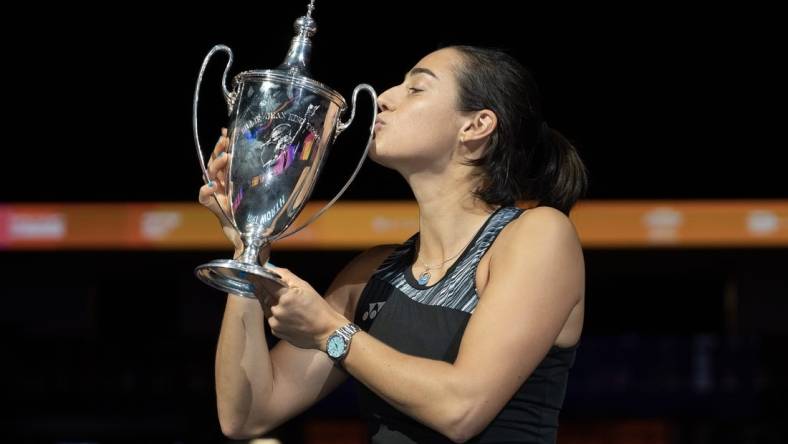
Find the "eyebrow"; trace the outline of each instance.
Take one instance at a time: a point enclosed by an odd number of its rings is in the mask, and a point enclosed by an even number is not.
[[[409,76],[420,74],[425,74],[433,77],[438,80],[440,80],[437,75],[434,74],[431,70],[424,68],[419,67],[415,67],[409,71],[406,77]]]

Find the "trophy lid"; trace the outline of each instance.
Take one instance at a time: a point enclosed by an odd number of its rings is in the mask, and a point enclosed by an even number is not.
[[[312,17],[315,0],[311,0],[307,8],[307,14],[297,19],[294,23],[295,35],[292,39],[290,47],[284,61],[275,69],[246,71],[238,74],[233,81],[237,84],[246,81],[275,81],[292,83],[297,86],[306,88],[327,98],[336,103],[342,109],[346,109],[346,102],[340,94],[326,85],[311,78],[311,73],[309,69],[311,54],[312,43],[310,39],[317,31],[316,23]]]
[[[312,18],[312,12],[314,9],[314,0],[311,0],[307,8],[307,14],[297,19],[294,24],[296,34],[292,39],[290,48],[284,61],[277,69],[290,72],[292,74],[299,74],[308,77],[310,76],[309,65],[311,54],[312,43],[310,39],[317,31],[316,23]]]

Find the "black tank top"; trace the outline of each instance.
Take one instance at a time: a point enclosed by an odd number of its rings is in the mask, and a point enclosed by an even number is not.
[[[430,286],[420,285],[411,272],[418,233],[396,248],[371,277],[360,296],[353,321],[371,335],[402,353],[454,363],[465,328],[479,300],[475,285],[475,276],[478,263],[505,225],[524,211],[515,207],[501,207],[492,214],[441,280]],[[574,362],[577,344],[568,348],[552,347],[539,365],[487,427],[469,442],[476,443],[555,443],[559,414],[564,398],[569,370]],[[369,427],[370,442],[374,444],[415,443],[450,443],[448,438],[395,409],[363,385],[359,383],[359,401],[362,415]]]

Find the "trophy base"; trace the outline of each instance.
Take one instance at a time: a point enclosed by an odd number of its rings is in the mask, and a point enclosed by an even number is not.
[[[261,266],[253,264],[248,264],[234,260],[215,260],[195,268],[195,275],[203,282],[219,290],[249,298],[256,299],[258,294],[262,292],[265,283],[273,282],[283,287],[287,287],[286,283],[275,273]]]

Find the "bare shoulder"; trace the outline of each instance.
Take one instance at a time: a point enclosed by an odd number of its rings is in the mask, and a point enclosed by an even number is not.
[[[383,262],[394,250],[399,245],[393,244],[374,246],[364,251],[352,259],[337,275],[326,293],[326,299],[332,307],[347,318],[352,319],[360,295],[372,275]]]
[[[506,268],[515,263],[523,264],[528,261],[550,261],[556,263],[561,263],[565,270],[566,276],[574,275],[580,283],[584,278],[585,267],[581,242],[575,226],[569,217],[557,209],[545,206],[528,209],[516,219],[506,225],[490,248],[489,271],[495,270],[497,262],[498,267]],[[578,289],[581,296],[584,290]]]
[[[566,245],[580,247],[580,242],[575,225],[569,217],[562,212],[552,207],[543,206],[529,209],[505,227],[500,234],[501,240],[500,244],[507,244],[511,241],[533,240],[533,238],[543,239],[548,241],[566,243]]]

